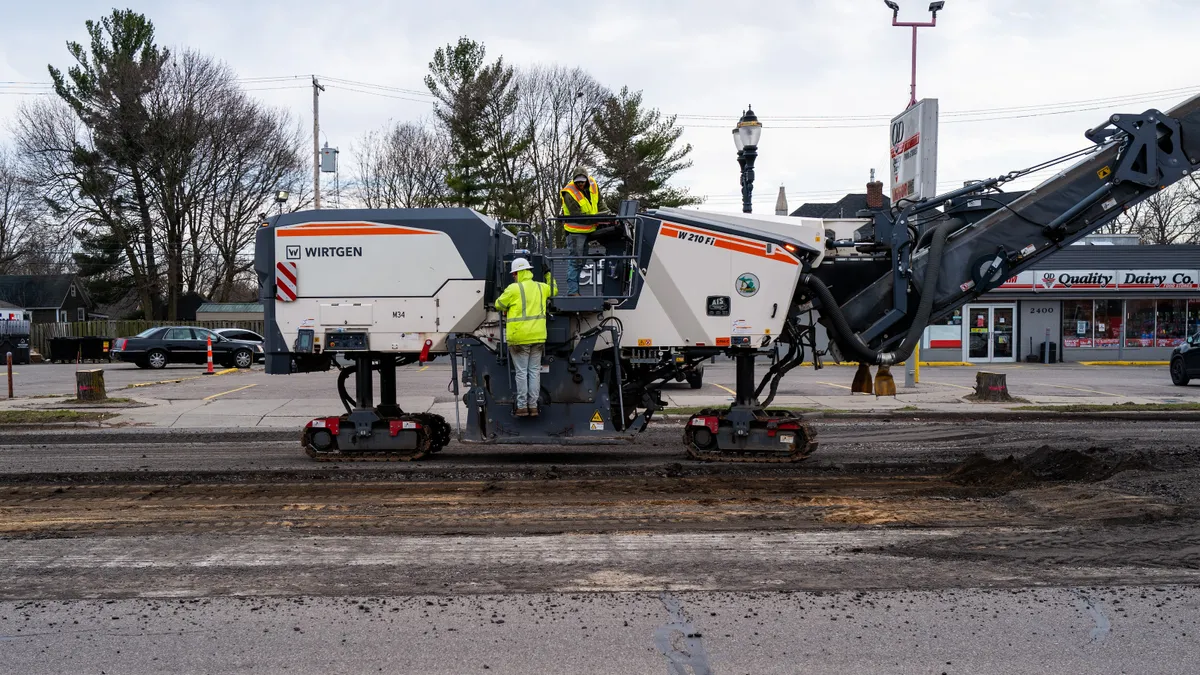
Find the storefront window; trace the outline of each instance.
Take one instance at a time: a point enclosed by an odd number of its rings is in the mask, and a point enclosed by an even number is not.
[[[1154,300],[1126,300],[1126,314],[1125,347],[1130,348],[1153,347],[1155,342],[1155,318],[1156,304]]]
[[[1119,347],[1122,334],[1122,320],[1123,316],[1122,301],[1118,300],[1096,300],[1094,304],[1094,346],[1098,348],[1115,348]]]
[[[1174,347],[1183,343],[1186,337],[1186,312],[1187,300],[1167,300],[1157,300],[1156,321],[1156,347]]]
[[[1193,335],[1200,331],[1200,299],[1188,300],[1187,336]]]
[[[929,325],[925,332],[925,338],[922,348],[927,349],[961,349],[962,323],[962,309],[956,309],[948,316]],[[1200,304],[1196,308],[1200,311]]]
[[[1090,348],[1093,344],[1093,300],[1065,300],[1063,304],[1062,325],[1063,348]]]

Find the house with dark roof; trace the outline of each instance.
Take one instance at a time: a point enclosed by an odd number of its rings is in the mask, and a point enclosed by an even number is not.
[[[76,274],[59,274],[55,275],[0,275],[0,300],[25,309],[30,312],[34,323],[49,323],[87,320],[94,305]]]
[[[846,195],[837,202],[827,203],[804,203],[789,215],[797,217],[832,219],[841,219],[856,218],[859,211],[868,209],[867,193],[851,193]],[[883,200],[883,208],[890,208],[890,200],[884,195]]]

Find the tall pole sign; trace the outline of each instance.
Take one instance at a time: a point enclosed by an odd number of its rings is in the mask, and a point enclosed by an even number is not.
[[[935,196],[937,192],[937,163],[938,99],[924,99],[891,120],[890,128],[890,197],[893,205],[903,199],[915,201]]]

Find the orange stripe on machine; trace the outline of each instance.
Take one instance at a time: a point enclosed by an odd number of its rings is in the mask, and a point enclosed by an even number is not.
[[[789,255],[782,247],[774,246],[768,253],[768,244],[760,241],[727,234],[664,221],[660,228],[660,235],[671,238],[692,241],[721,248],[798,266],[799,262],[795,257]]]
[[[280,237],[352,236],[384,236],[440,234],[436,231],[379,223],[357,222],[311,222],[302,224],[282,227],[276,230],[276,235]]]

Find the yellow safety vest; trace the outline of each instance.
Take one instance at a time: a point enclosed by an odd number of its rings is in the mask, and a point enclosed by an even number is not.
[[[506,323],[506,339],[509,344],[520,345],[545,343],[547,336],[546,321],[548,300],[558,291],[553,281],[549,284],[534,281],[530,270],[520,270],[517,275],[517,281],[509,285],[495,302],[497,309],[505,313]]]
[[[594,178],[589,177],[589,185],[590,199],[584,195],[572,181],[559,192],[562,203],[562,213],[565,217],[570,215],[566,202],[567,194],[577,202],[583,215],[588,216],[598,215],[599,194],[598,185]],[[573,233],[588,234],[596,231],[597,223],[564,223],[564,229],[568,232]]]

